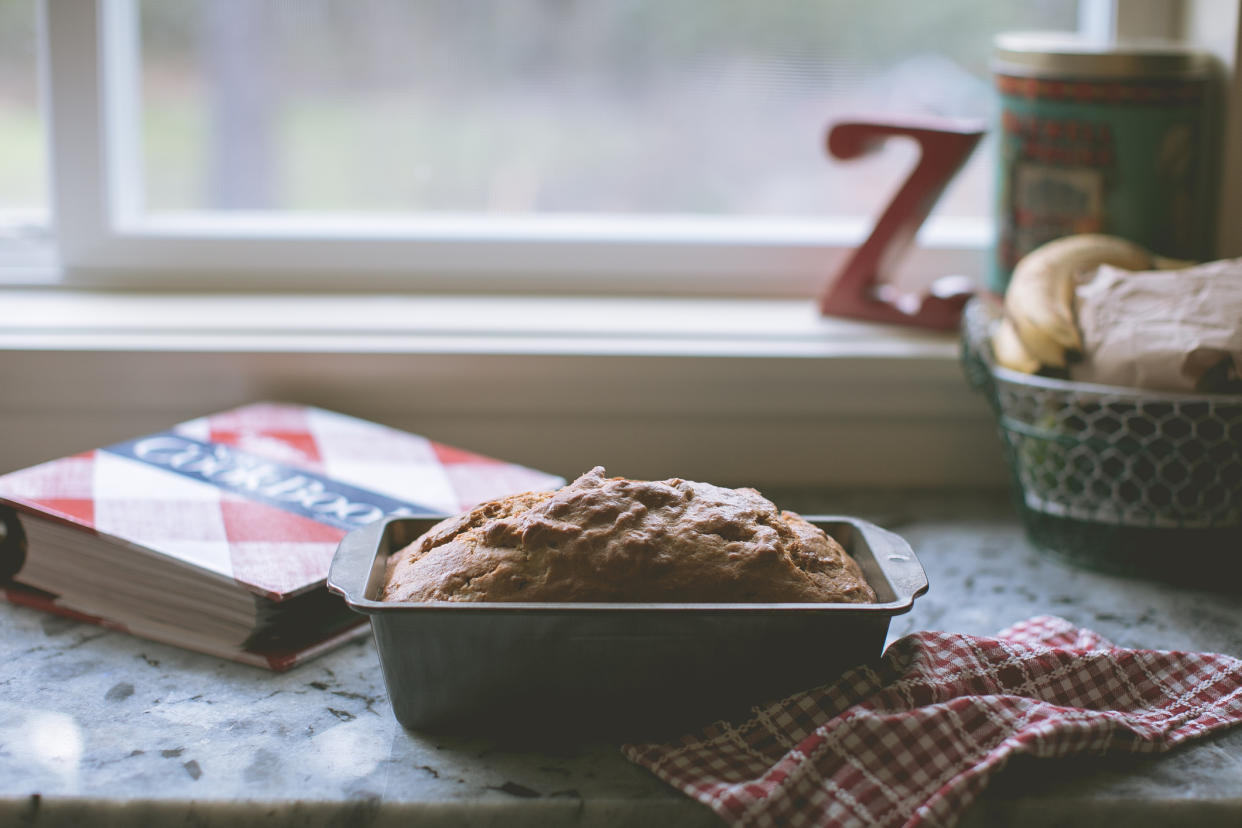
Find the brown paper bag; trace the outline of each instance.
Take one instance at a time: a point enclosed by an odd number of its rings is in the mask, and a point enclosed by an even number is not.
[[[1240,391],[1242,371],[1242,259],[1216,261],[1181,270],[1132,272],[1104,266],[1077,288],[1077,313],[1084,344],[1083,359],[1069,368],[1071,380],[1164,391]]]

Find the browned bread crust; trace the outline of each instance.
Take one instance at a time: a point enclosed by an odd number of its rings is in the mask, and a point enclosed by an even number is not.
[[[486,503],[464,515],[443,521],[410,545],[390,557],[383,601],[669,602],[690,603],[775,602],[875,602],[875,595],[859,568],[836,541],[794,513],[780,510],[753,489],[729,489],[678,479],[651,482],[608,477],[599,466],[557,492],[530,492]]]

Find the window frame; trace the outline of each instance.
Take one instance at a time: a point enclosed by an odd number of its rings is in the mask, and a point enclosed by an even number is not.
[[[42,45],[40,57],[49,140],[49,194],[58,271],[50,281],[65,287],[252,290],[324,290],[492,293],[542,293],[801,297],[816,296],[847,254],[865,238],[870,220],[676,217],[542,216],[491,218],[471,215],[386,217],[369,214],[193,213],[145,217],[142,206],[137,0],[38,0]],[[1185,21],[1214,0],[1080,0],[1079,29],[1097,35],[1195,33]],[[940,219],[929,220],[903,268],[908,272],[981,274],[993,231],[988,219]],[[1222,196],[1222,255],[1234,253],[1229,229],[1239,222],[1237,196]],[[1232,123],[1224,147],[1234,146],[1242,100],[1241,83],[1230,92]],[[1242,163],[1235,148],[1225,160],[1227,170]],[[23,258],[27,270],[49,258]]]
[[[272,212],[191,213],[145,217],[141,207],[141,136],[136,134],[138,101],[137,0],[85,0],[68,4],[40,0],[45,39],[45,85],[50,137],[50,188],[64,285],[86,287],[194,286],[199,288],[322,289],[439,291],[788,296],[816,296],[841,259],[865,238],[870,219],[654,217],[556,215],[494,218],[471,215],[388,217],[365,214],[290,215]],[[979,273],[992,231],[986,219],[943,218],[928,222],[907,267],[930,272]]]

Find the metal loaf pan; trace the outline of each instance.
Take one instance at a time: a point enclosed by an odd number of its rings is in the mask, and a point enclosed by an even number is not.
[[[891,617],[907,612],[929,586],[923,568],[904,539],[867,522],[849,517],[820,516],[807,518],[837,539],[860,565],[878,600],[875,604],[793,604],[493,603],[470,602],[394,603],[379,601],[389,555],[403,548],[435,524],[436,520],[399,518],[380,521],[343,538],[332,564],[327,587],[343,596],[350,608],[370,617],[390,700],[397,719],[410,729],[496,732],[497,728],[546,730],[550,725],[629,736],[657,735],[743,712],[749,706],[833,679],[846,669],[881,656]]]

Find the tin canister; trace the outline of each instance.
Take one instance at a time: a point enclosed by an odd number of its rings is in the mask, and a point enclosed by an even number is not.
[[[997,37],[993,68],[1000,101],[997,188],[998,228],[988,287],[1003,293],[1015,263],[1026,253],[1052,239],[1076,233],[1098,232],[1121,236],[1170,258],[1201,260],[1211,258],[1216,196],[1215,105],[1215,68],[1210,54],[1172,44],[1154,42],[1098,44],[1068,35],[1013,33]]]

